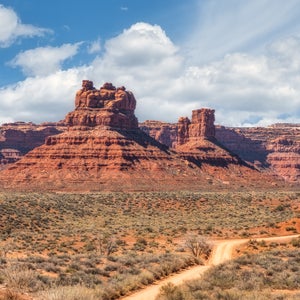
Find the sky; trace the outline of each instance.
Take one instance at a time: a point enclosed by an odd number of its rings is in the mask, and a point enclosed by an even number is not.
[[[112,82],[116,87],[123,86],[134,93],[137,103],[136,115],[140,122],[147,120],[157,120],[176,123],[180,116],[191,117],[192,110],[205,107],[215,109],[216,124],[228,126],[267,126],[279,122],[300,123],[300,0],[294,0],[144,0],[71,0],[0,0],[0,123],[20,121],[37,123],[62,120],[66,114],[74,109],[74,97],[84,79],[92,80],[98,89],[106,82]]]

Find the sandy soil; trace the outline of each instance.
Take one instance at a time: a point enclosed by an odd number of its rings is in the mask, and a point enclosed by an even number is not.
[[[217,241],[213,242],[213,249],[211,257],[207,265],[203,266],[197,266],[190,269],[184,271],[178,274],[173,275],[141,290],[129,296],[122,298],[124,300],[154,300],[158,294],[161,286],[162,286],[169,282],[175,285],[179,285],[188,280],[192,279],[196,279],[212,266],[220,264],[224,262],[233,258],[233,252],[235,248],[249,241],[249,239],[236,239],[234,240],[229,240]],[[259,241],[263,240],[271,242],[271,241],[278,242],[287,242],[293,238],[299,237],[299,235],[291,235],[289,236],[285,236],[265,238],[255,238]]]

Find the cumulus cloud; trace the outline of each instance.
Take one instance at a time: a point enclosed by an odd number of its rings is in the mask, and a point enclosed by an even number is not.
[[[158,119],[175,122],[180,115],[190,116],[191,110],[203,107],[210,107],[216,109],[217,122],[226,125],[244,126],[249,125],[267,125],[274,121],[294,121],[300,119],[299,106],[300,92],[298,78],[294,73],[300,71],[298,60],[300,38],[296,37],[288,37],[289,53],[282,49],[287,40],[281,40],[269,46],[262,55],[254,55],[242,53],[235,53],[227,55],[223,58],[210,63],[202,64],[187,65],[183,57],[179,55],[178,49],[159,26],[142,23],[138,23],[126,30],[122,34],[106,43],[104,56],[97,58],[91,65],[90,75],[95,80],[104,77],[113,82],[126,84],[135,91],[138,99],[137,113],[140,120],[151,119]]]
[[[128,89],[133,91],[138,101],[136,113],[140,121],[148,119],[176,122],[179,116],[191,116],[191,110],[203,107],[210,107],[216,109],[216,123],[230,126],[267,125],[277,122],[300,122],[300,75],[300,65],[299,61],[300,45],[300,38],[296,36],[278,40],[270,45],[259,55],[240,52],[231,53],[217,60],[203,64],[188,64],[184,57],[180,54],[179,49],[168,37],[160,26],[143,23],[137,23],[104,44],[104,51],[88,65],[64,70],[54,68],[52,73],[46,72],[42,75],[31,77],[15,85],[0,89],[0,96],[3,100],[0,104],[0,122],[7,119],[9,115],[13,120],[34,121],[57,121],[73,108],[73,101],[76,90],[80,88],[81,79],[92,79],[97,88],[108,80],[118,86],[125,85]],[[32,75],[40,74],[33,67],[34,63],[29,63],[29,69]],[[61,61],[53,58],[52,63],[58,62],[59,67]],[[25,66],[21,62],[19,66]]]
[[[32,121],[36,122],[55,121],[62,119],[67,112],[73,109],[73,100],[75,93],[78,88],[81,78],[85,74],[79,69],[70,69],[66,71],[58,71],[52,74],[46,76],[36,77],[30,77],[23,81],[0,90],[0,96],[2,96],[0,122],[17,121]]]
[[[178,50],[172,42],[166,35],[160,26],[156,25],[152,25],[145,23],[136,23],[120,35],[108,41],[105,46],[106,50],[106,54],[105,59],[111,63],[120,66],[128,68],[140,67],[144,66],[145,69],[152,68],[147,73],[151,72],[153,68],[162,66],[159,64],[168,63],[170,59],[175,63],[175,67],[177,66],[177,62],[175,62],[173,58],[176,54]],[[164,70],[169,72],[170,66]]]
[[[183,67],[183,58],[177,54],[178,49],[166,35],[160,26],[143,23],[137,23],[132,26],[121,34],[105,43],[105,51],[103,55],[96,58],[91,64],[90,76],[95,80],[99,79],[103,77],[110,81],[116,82],[116,84],[123,84],[127,83],[132,89],[134,88],[140,96],[140,90],[146,96],[154,97],[157,94],[165,92],[161,87],[166,84],[165,80],[171,80],[175,77],[180,75]]]
[[[300,105],[300,80],[299,76],[294,76],[294,70],[289,71],[289,66],[292,62],[288,62],[278,53],[271,56],[266,55],[256,56],[237,53],[226,56],[219,61],[200,67],[191,67],[187,69],[184,78],[184,85],[183,90],[193,89],[195,94],[199,97],[200,103],[215,108],[218,123],[226,125],[242,126],[251,125],[268,125],[272,122],[284,122],[300,120],[300,113],[299,109]]]
[[[3,48],[8,47],[18,38],[23,37],[27,37],[42,36],[47,33],[51,33],[51,30],[43,28],[36,27],[32,25],[28,24],[23,24],[16,14],[13,9],[5,7],[0,4],[0,47]]]
[[[106,81],[110,81],[118,85],[126,85],[128,89],[133,90],[138,100],[137,114],[140,119],[154,118],[154,114],[149,114],[153,109],[153,105],[161,105],[165,104],[169,101],[170,97],[169,91],[173,83],[181,74],[183,66],[183,59],[178,53],[178,48],[174,44],[167,36],[160,26],[140,22],[133,25],[118,36],[109,40],[105,44],[105,53],[93,61],[89,73],[91,78],[96,82],[102,79]],[[156,109],[156,118],[162,117],[167,111]]]
[[[18,54],[10,63],[10,65],[16,67],[20,67],[25,75],[30,76],[44,76],[55,72],[61,69],[62,63],[67,59],[72,57],[77,54],[78,49],[81,43],[77,43],[75,44],[65,44],[59,47],[41,47],[25,51]]]

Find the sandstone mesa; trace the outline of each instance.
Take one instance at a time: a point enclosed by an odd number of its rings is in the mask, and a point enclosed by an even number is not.
[[[268,186],[283,183],[275,179],[276,174],[287,180],[298,182],[299,178],[299,132],[297,127],[294,136],[276,136],[271,140],[255,140],[255,134],[247,138],[247,131],[238,132],[237,130],[214,125],[214,110],[205,108],[193,110],[191,120],[187,117],[180,117],[177,124],[149,121],[139,124],[134,112],[136,107],[136,100],[133,94],[124,87],[117,88],[111,83],[106,83],[97,90],[92,81],[82,80],[82,88],[75,94],[75,109],[67,114],[64,120],[57,123],[47,123],[36,125],[31,123],[3,124],[0,133],[0,160],[3,171],[0,172],[0,183],[3,188],[16,188],[26,190],[120,190],[173,190],[190,189],[195,190],[208,188],[221,189],[228,187],[237,188],[244,186]],[[268,171],[262,173],[258,169]],[[25,155],[19,160],[21,154]]]

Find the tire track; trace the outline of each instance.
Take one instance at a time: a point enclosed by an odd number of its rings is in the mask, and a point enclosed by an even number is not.
[[[188,280],[200,278],[203,273],[211,267],[225,262],[233,258],[233,253],[236,248],[241,245],[247,243],[251,239],[235,239],[233,240],[221,240],[212,242],[213,248],[212,253],[207,265],[203,266],[197,266],[181,272],[181,273],[172,275],[149,286],[148,286],[141,290],[134,293],[134,294],[121,298],[123,300],[154,300],[158,294],[161,287],[162,286],[169,282],[175,285],[179,285],[183,283]],[[300,236],[299,234],[295,235],[283,236],[276,237],[258,238],[252,239],[255,240],[260,241],[264,240],[268,242],[274,241],[275,242],[287,242],[292,239]]]

